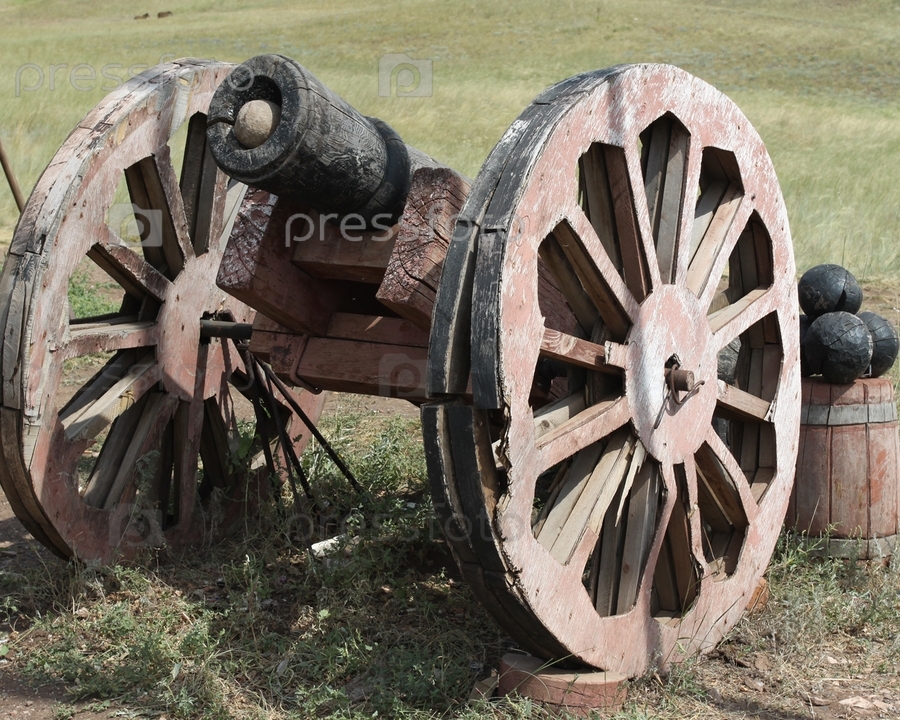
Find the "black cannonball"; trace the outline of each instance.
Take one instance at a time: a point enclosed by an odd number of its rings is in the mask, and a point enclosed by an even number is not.
[[[864,321],[873,339],[873,351],[871,361],[871,377],[880,377],[892,366],[900,351],[900,340],[894,327],[887,319],[875,313],[866,311],[858,313],[858,317]]]
[[[843,267],[835,264],[822,264],[809,269],[803,275],[798,284],[799,302],[803,311],[813,320],[825,313],[839,311],[856,313],[862,304],[862,291],[855,277]]]
[[[831,312],[816,318],[811,324],[806,334],[803,344],[804,352],[809,370],[813,374],[821,373],[826,381],[837,384],[851,383],[865,372],[869,366],[872,357],[873,343],[872,337],[864,321],[855,315],[848,312]]]
[[[800,361],[801,377],[808,377],[813,374],[810,370],[807,363],[803,343],[812,321],[807,315],[801,314],[799,318],[800,334],[799,332],[800,344]]]

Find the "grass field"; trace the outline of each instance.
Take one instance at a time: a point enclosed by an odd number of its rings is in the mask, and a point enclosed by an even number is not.
[[[900,176],[900,1],[860,2],[525,0],[509,7],[480,0],[217,2],[0,0],[0,136],[26,195],[69,132],[106,93],[131,74],[172,57],[192,56],[237,62],[266,51],[293,56],[363,113],[384,118],[410,143],[473,178],[500,135],[533,97],[550,84],[581,71],[627,62],[672,62],[717,86],[741,106],[768,145],[786,199],[799,270],[820,262],[841,262],[874,287],[893,321],[898,318]],[[84,699],[101,709],[108,702],[121,716],[247,718],[375,717],[540,718],[543,712],[526,701],[466,706],[474,680],[489,673],[507,647],[502,633],[459,581],[451,556],[433,528],[416,421],[384,421],[356,409],[332,414],[324,427],[364,480],[376,504],[349,518],[356,543],[332,563],[317,562],[288,541],[284,520],[273,513],[250,526],[246,535],[198,556],[115,569],[33,565],[19,571],[0,564],[0,653],[31,678],[60,678],[70,688],[73,706],[60,705],[56,718],[69,718]],[[786,535],[769,572],[773,600],[763,614],[742,622],[715,657],[637,681],[622,718],[838,717],[839,699],[878,697],[900,709],[899,569],[813,559]],[[379,96],[379,60],[389,53],[431,63],[432,94],[420,97]],[[308,453],[304,460],[324,496],[341,498],[346,490],[320,455]],[[0,247],[12,236],[17,213],[5,185],[0,185]]]
[[[506,127],[535,95],[550,84],[578,72],[624,62],[667,62],[676,64],[719,87],[737,102],[760,132],[773,157],[787,203],[800,269],[822,261],[842,261],[860,277],[892,277],[900,272],[900,251],[895,240],[899,209],[894,190],[900,183],[900,63],[896,50],[900,37],[900,5],[893,2],[625,2],[621,0],[558,1],[526,0],[508,8],[479,1],[327,2],[115,2],[6,0],[0,3],[3,42],[0,47],[0,136],[27,191],[77,121],[121,79],[167,57],[192,56],[238,62],[261,52],[279,52],[297,59],[364,113],[385,118],[409,142],[472,177]],[[377,65],[385,53],[401,53],[433,63],[432,95],[424,97],[379,97]],[[5,187],[0,194],[0,239],[9,237],[16,213]],[[157,11],[172,10],[172,17],[157,19]],[[146,12],[152,17],[137,22],[133,17]]]

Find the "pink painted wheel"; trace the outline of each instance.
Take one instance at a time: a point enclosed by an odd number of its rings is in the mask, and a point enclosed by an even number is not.
[[[16,230],[0,283],[0,319],[3,329],[0,481],[18,517],[37,538],[62,556],[107,562],[165,545],[176,550],[220,535],[256,501],[264,473],[255,471],[254,452],[261,450],[243,393],[249,387],[238,352],[227,340],[200,338],[201,318],[252,322],[253,311],[215,287],[220,258],[245,191],[243,185],[229,181],[216,167],[206,147],[206,107],[231,66],[187,59],[153,68],[112,93],[74,130],[37,183]],[[303,397],[307,413],[317,418],[322,398]]]
[[[771,161],[758,135],[733,103],[709,85],[672,66],[633,65],[577,76],[546,91],[512,125],[484,165],[459,219],[436,305],[429,368],[430,392],[446,398],[423,410],[430,476],[449,540],[469,581],[496,618],[522,645],[543,657],[578,662],[632,676],[710,648],[738,621],[770,558],[783,520],[793,478],[799,420],[798,315],[794,264],[786,213]],[[468,381],[475,397],[472,405],[463,401]]]

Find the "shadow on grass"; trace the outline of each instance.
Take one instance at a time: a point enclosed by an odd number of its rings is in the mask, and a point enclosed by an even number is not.
[[[430,717],[444,715],[465,702],[475,680],[496,665],[509,643],[461,581],[427,497],[417,425],[390,421],[385,429],[366,434],[363,448],[353,446],[362,434],[345,418],[326,430],[368,490],[364,503],[347,491],[346,481],[313,450],[303,456],[320,500],[314,523],[305,509],[291,516],[289,492],[281,506],[268,505],[227,541],[175,557],[163,551],[142,558],[138,565],[107,567],[51,562],[31,566],[3,586],[13,604],[26,610],[33,627],[12,639],[18,667],[29,677],[64,680],[73,698],[114,699],[179,718],[282,717]],[[308,543],[338,537],[327,556],[316,557],[306,549]]]

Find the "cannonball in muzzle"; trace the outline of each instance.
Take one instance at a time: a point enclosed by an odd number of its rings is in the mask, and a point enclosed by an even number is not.
[[[873,343],[872,337],[864,321],[855,315],[848,312],[833,312],[818,317],[811,324],[804,339],[803,348],[808,368],[812,374],[821,374],[827,382],[838,384],[851,383],[865,372],[869,365],[872,357]]]
[[[234,133],[237,140],[246,148],[251,149],[261,146],[273,134],[280,121],[281,113],[281,107],[270,101],[258,99],[250,101],[243,105],[238,112],[234,125]]]
[[[856,313],[862,304],[862,291],[855,277],[842,266],[834,264],[822,264],[809,269],[803,275],[798,284],[798,289],[800,305],[804,313],[814,320],[825,313],[840,311]]]

